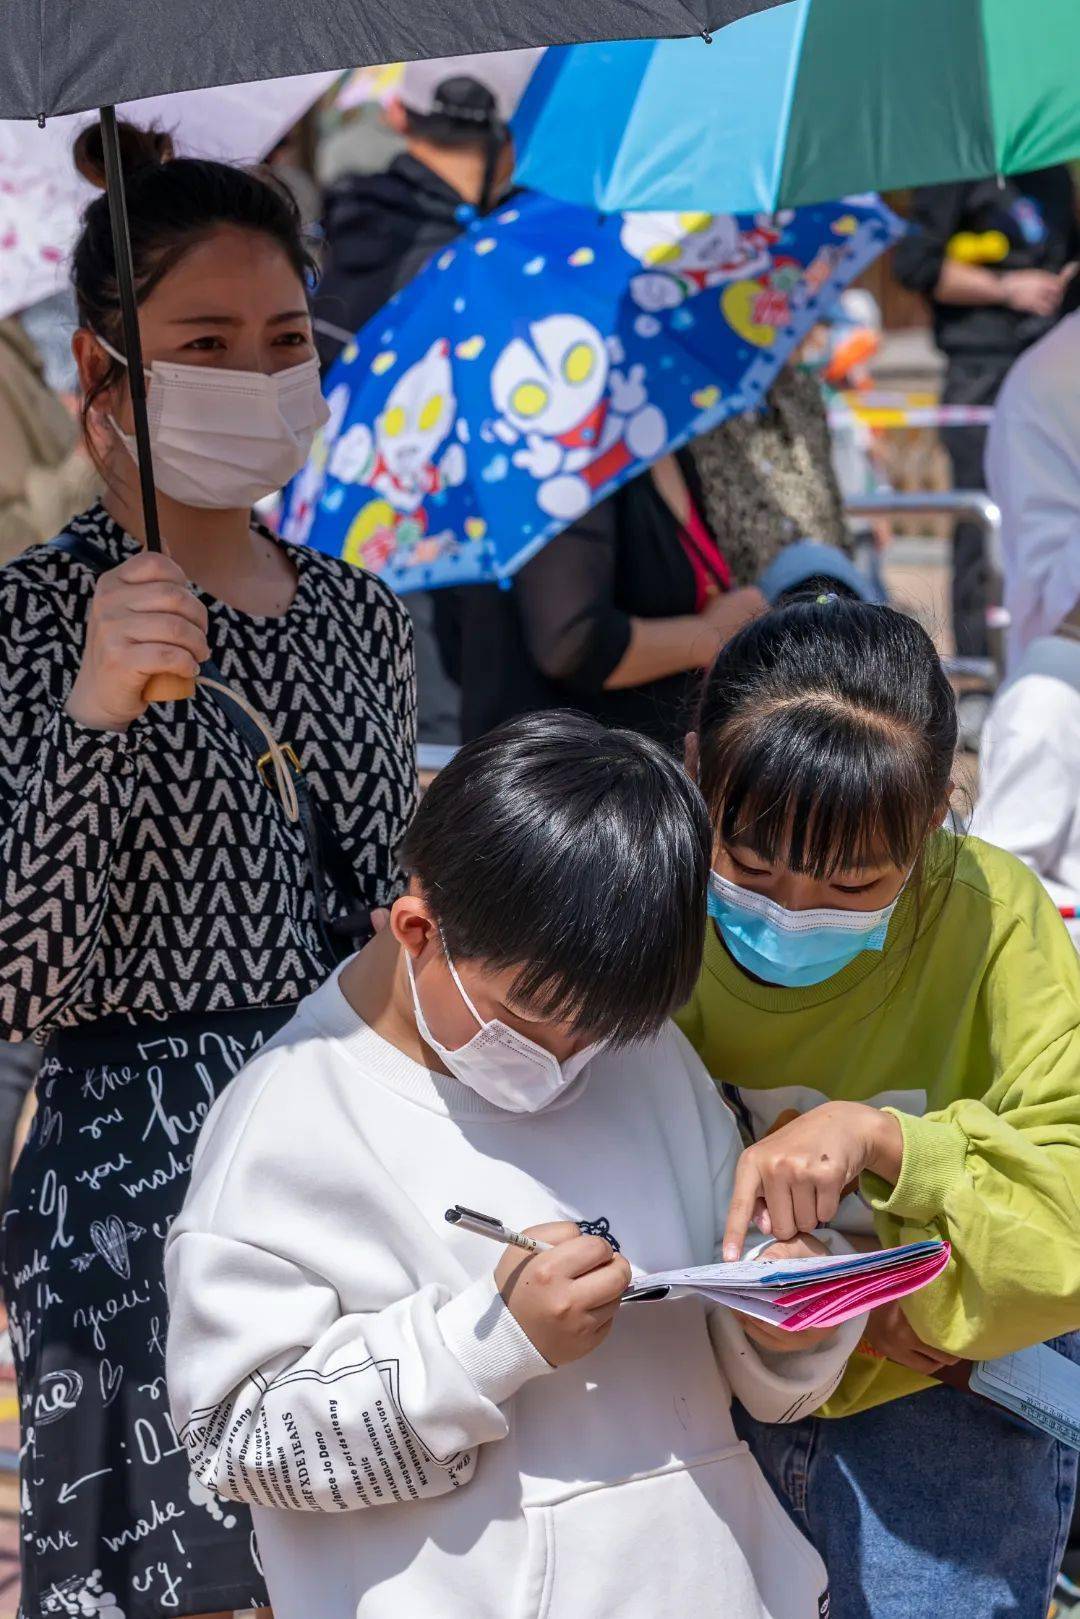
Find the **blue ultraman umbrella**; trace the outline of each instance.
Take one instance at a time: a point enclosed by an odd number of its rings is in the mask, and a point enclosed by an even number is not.
[[[377,573],[400,592],[508,578],[551,537],[670,450],[758,403],[795,347],[849,283],[903,228],[876,198],[862,197],[774,216],[683,214],[598,215],[526,193],[493,217],[477,221],[363,329],[326,379],[331,418],[290,495],[284,532]]]

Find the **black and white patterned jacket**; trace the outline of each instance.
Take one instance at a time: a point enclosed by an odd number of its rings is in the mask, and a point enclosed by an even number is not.
[[[119,1013],[159,1016],[290,1002],[308,993],[327,973],[302,833],[286,821],[276,793],[258,775],[251,754],[210,695],[198,689],[192,701],[153,707],[124,734],[84,730],[62,712],[79,664],[95,577],[87,567],[63,552],[38,546],[0,572],[0,1038],[17,1040]],[[292,743],[314,794],[355,868],[364,897],[371,905],[387,903],[401,888],[395,853],[415,809],[415,684],[410,620],[399,602],[375,577],[320,554],[289,546],[300,579],[288,613],[274,619],[248,616],[208,597],[211,651],[225,679],[265,716],[279,741]],[[70,525],[119,563],[139,548],[99,506]]]

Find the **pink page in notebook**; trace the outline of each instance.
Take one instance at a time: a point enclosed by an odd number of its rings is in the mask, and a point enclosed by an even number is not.
[[[798,1288],[786,1289],[780,1297],[781,1304],[795,1306],[845,1297],[855,1288],[871,1285],[880,1280],[897,1280],[911,1271],[920,1274],[928,1267],[940,1262],[940,1252],[935,1252],[902,1266],[883,1267],[855,1272],[851,1275],[820,1282],[809,1280]]]
[[[855,1283],[841,1289],[830,1286],[825,1294],[797,1308],[780,1323],[787,1330],[798,1330],[812,1326],[826,1328],[836,1326],[864,1311],[906,1296],[936,1279],[947,1265],[951,1249],[947,1243],[942,1251],[927,1260],[891,1274],[877,1275],[862,1283]]]

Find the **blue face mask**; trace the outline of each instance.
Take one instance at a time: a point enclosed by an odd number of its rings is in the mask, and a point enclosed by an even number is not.
[[[900,896],[884,907],[871,912],[826,908],[793,912],[764,896],[738,886],[714,871],[709,876],[708,914],[717,922],[725,943],[734,959],[748,972],[770,984],[791,988],[815,985],[833,977],[864,951],[882,952],[890,920]]]

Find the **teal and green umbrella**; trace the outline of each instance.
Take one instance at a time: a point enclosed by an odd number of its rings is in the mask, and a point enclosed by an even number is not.
[[[549,49],[515,120],[520,182],[566,200],[610,211],[706,209],[715,212],[770,211],[865,191],[1022,172],[1080,156],[1080,0],[790,0],[719,31],[710,45],[699,39],[633,41]]]

